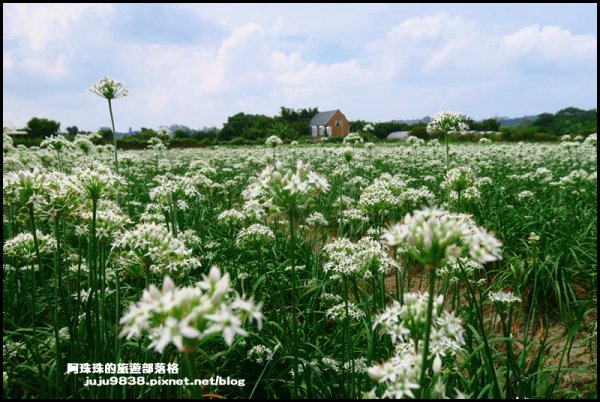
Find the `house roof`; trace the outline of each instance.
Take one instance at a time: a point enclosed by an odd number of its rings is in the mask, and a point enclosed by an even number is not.
[[[316,114],[311,120],[309,124],[311,126],[324,126],[330,121],[333,116],[339,109],[334,110],[322,112]]]

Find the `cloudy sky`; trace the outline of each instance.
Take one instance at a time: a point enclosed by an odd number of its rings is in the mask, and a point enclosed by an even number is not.
[[[23,127],[32,116],[60,120],[62,129],[73,124],[88,131],[111,125],[106,101],[86,91],[104,75],[125,82],[131,95],[113,102],[117,131],[181,123],[196,129],[206,126],[221,127],[228,117],[239,112],[276,115],[282,105],[293,108],[318,107],[321,111],[340,108],[348,118],[374,121],[419,118],[445,109],[460,112],[476,119],[555,112],[569,105],[586,109],[597,107],[597,5],[434,5],[380,4],[244,5],[102,4],[58,5],[3,4],[3,126]]]

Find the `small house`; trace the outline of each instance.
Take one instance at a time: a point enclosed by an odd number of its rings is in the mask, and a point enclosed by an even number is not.
[[[349,134],[349,121],[342,112],[339,109],[335,110],[317,113],[311,120],[309,125],[312,129],[312,137],[321,137],[326,135],[332,137],[343,137]]]

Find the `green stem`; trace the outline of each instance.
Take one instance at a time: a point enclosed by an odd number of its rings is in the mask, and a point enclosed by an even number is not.
[[[445,135],[446,154],[446,172],[448,172],[449,168],[449,149],[448,136],[448,132],[446,132]]]
[[[346,362],[350,362],[350,375],[348,379],[348,392],[347,394],[349,398],[352,398],[354,383],[354,367],[353,352],[351,343],[349,323],[349,312],[348,289],[347,279],[345,275],[343,278],[343,292],[345,307],[344,334],[344,341],[346,353]]]
[[[296,276],[295,257],[295,216],[296,212],[294,208],[291,208],[289,216],[291,247],[292,280],[292,315],[293,337],[294,372],[294,391],[293,398],[297,400],[299,391],[299,381],[300,379],[298,375],[298,353],[297,330],[296,296],[297,280]]]
[[[37,261],[38,261],[38,268],[42,277],[42,287],[44,282],[38,241],[36,231],[36,227],[33,204],[29,204],[29,209],[30,221]],[[35,268],[34,264],[31,264],[33,288],[33,299],[31,303],[32,307],[32,326],[34,343],[38,338],[36,332],[37,324],[35,320],[35,306],[37,299],[37,290],[35,274]],[[38,359],[39,359],[38,343],[36,342],[33,348],[33,353],[37,358],[38,374],[40,378],[43,378],[43,374],[41,364]],[[45,393],[45,389],[41,389],[41,396],[43,397]]]
[[[118,175],[119,173],[119,169],[117,151],[117,140],[114,122],[113,114],[112,110],[111,99],[108,99],[109,110],[111,119],[112,130],[113,134],[114,146],[115,171]]]
[[[424,342],[422,362],[422,369],[420,379],[421,394],[420,397],[423,398],[427,397],[425,383],[425,377],[428,366],[428,362],[429,344],[431,331],[432,317],[433,304],[435,288],[435,282],[436,276],[434,267],[429,267],[429,290],[427,310],[426,326],[425,330],[426,330]]]
[[[198,379],[195,364],[193,352],[187,352],[183,353],[184,357],[185,357],[186,365],[190,382],[194,382],[197,377]],[[195,385],[191,385],[192,395],[195,399],[201,399],[202,397],[199,388]]]

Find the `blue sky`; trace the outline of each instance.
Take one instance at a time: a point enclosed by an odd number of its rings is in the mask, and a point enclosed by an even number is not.
[[[60,120],[62,129],[72,125],[91,131],[110,124],[106,101],[86,91],[104,75],[125,82],[131,95],[113,102],[117,131],[181,123],[190,127],[221,126],[229,116],[239,112],[276,115],[280,106],[298,108],[341,109],[349,119],[376,121],[419,118],[445,109],[460,112],[477,119],[499,116],[518,116],[556,111],[569,106],[588,109],[597,107],[597,4],[523,4],[519,5],[403,4],[285,4],[279,5],[193,4],[98,4],[58,5],[3,4],[3,126],[23,127],[32,116]]]

